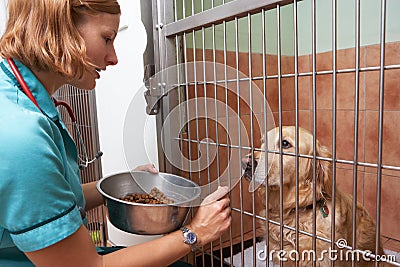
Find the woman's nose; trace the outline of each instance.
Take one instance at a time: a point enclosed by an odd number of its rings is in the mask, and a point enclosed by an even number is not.
[[[107,60],[107,64],[110,65],[116,65],[118,62],[118,58],[117,56],[114,48],[112,48],[110,52],[109,54],[108,52]]]

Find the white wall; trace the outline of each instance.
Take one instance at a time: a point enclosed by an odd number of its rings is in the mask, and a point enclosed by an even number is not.
[[[121,31],[114,42],[119,62],[116,66],[108,67],[107,71],[101,74],[101,79],[97,81],[96,92],[100,147],[104,154],[102,158],[102,167],[104,176],[131,169],[136,166],[152,162],[158,167],[156,143],[155,118],[147,116],[145,110],[146,104],[143,94],[143,52],[145,51],[147,39],[145,29],[141,21],[140,8],[140,1],[134,0],[119,0],[122,11],[120,27],[128,26],[127,30]],[[129,234],[121,231],[108,222],[108,229],[109,239],[113,244],[127,246],[132,245],[160,237],[161,236],[141,236]],[[125,144],[125,152],[129,154],[129,165],[125,161],[124,146],[123,139],[125,119],[128,108],[130,112],[134,112],[135,116],[129,116],[128,127],[135,127],[130,131],[129,144]],[[134,106],[129,107],[134,99]]]
[[[7,4],[7,0],[0,0],[0,35],[2,35],[4,31],[5,25],[7,18],[7,10],[6,8]]]
[[[140,1],[124,0],[119,0],[122,11],[120,27],[128,26],[128,30],[120,31],[115,41],[115,46],[119,62],[116,66],[108,67],[106,72],[101,73],[101,79],[97,81],[96,91],[96,95],[100,141],[100,146],[104,154],[102,158],[103,174],[104,176],[133,168],[135,166],[152,162],[157,165],[157,160],[155,142],[156,138],[155,131],[155,117],[148,117],[145,112],[145,100],[143,96],[143,53],[146,47],[146,41],[147,39],[145,29],[141,21],[140,8]],[[128,126],[136,127],[133,136],[129,137],[130,144],[125,147],[131,152],[134,151],[129,158],[129,167],[125,161],[123,142],[123,132],[126,113],[130,104],[135,96],[135,105],[134,109],[135,115],[135,120],[130,119]],[[145,149],[144,142],[145,138],[143,124],[145,120],[150,120],[147,126],[152,130],[146,130],[147,149]]]

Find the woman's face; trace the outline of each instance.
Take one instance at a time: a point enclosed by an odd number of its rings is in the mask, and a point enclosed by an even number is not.
[[[85,72],[82,78],[72,82],[72,85],[82,89],[91,89],[95,88],[96,80],[100,78],[100,72],[106,70],[106,66],[117,64],[118,60],[114,47],[114,42],[119,28],[120,16],[119,14],[100,13],[96,15],[85,15],[77,24],[78,31],[85,41],[87,51],[87,55],[91,63],[95,65],[91,70]]]

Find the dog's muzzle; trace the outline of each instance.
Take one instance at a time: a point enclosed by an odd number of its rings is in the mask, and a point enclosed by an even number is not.
[[[243,175],[246,180],[251,181],[252,181],[254,173],[256,169],[258,163],[257,160],[256,161],[251,153],[249,154],[246,155],[246,156],[242,158],[242,169],[244,170],[244,174]]]

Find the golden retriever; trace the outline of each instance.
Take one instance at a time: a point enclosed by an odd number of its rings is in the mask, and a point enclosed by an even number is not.
[[[279,137],[279,127],[268,131],[268,150],[279,151],[281,145],[283,153],[290,153],[294,155],[282,155],[282,170],[280,170],[280,153],[268,153],[268,160],[266,165],[264,152],[257,152],[253,153],[254,161],[249,155],[242,160],[247,169],[244,176],[251,177],[255,189],[258,185],[257,193],[263,206],[267,208],[265,194],[268,190],[268,219],[280,223],[280,189],[281,179],[283,183],[283,224],[295,228],[296,216],[296,163],[295,150],[297,145],[299,155],[307,155],[311,157],[300,156],[298,162],[298,229],[305,232],[299,234],[298,239],[298,249],[295,251],[295,231],[287,228],[283,228],[283,251],[280,255],[280,226],[269,222],[269,249],[276,252],[272,254],[274,263],[279,263],[278,256],[282,260],[286,260],[285,265],[293,266],[296,258],[299,262],[299,266],[312,266],[312,253],[315,252],[317,266],[330,266],[331,260],[335,260],[335,266],[351,266],[351,260],[353,256],[357,266],[371,266],[374,262],[363,259],[362,254],[351,253],[352,250],[336,248],[330,251],[331,245],[327,241],[316,239],[316,251],[313,250],[313,241],[311,236],[304,233],[313,234],[313,224],[314,220],[313,209],[313,177],[315,177],[316,191],[316,235],[331,241],[332,199],[332,161],[320,159],[313,160],[313,135],[303,128],[299,128],[298,145],[295,141],[296,130],[294,126],[284,126],[282,130],[281,141]],[[353,234],[352,230],[353,220],[353,201],[352,197],[336,188],[335,201],[335,240],[341,240],[341,245],[345,241],[348,246],[352,247]],[[356,248],[365,251],[375,254],[375,236],[376,230],[374,221],[363,206],[357,203],[356,212]],[[331,158],[331,154],[326,147],[322,146],[316,140],[316,157]],[[260,215],[265,217],[267,212],[264,208]],[[265,232],[266,224],[263,220],[262,225]],[[251,168],[251,162],[258,164]],[[383,256],[381,247],[378,254]],[[315,169],[312,162],[316,163]],[[265,165],[269,171],[265,171]],[[265,146],[263,141],[263,150]]]

